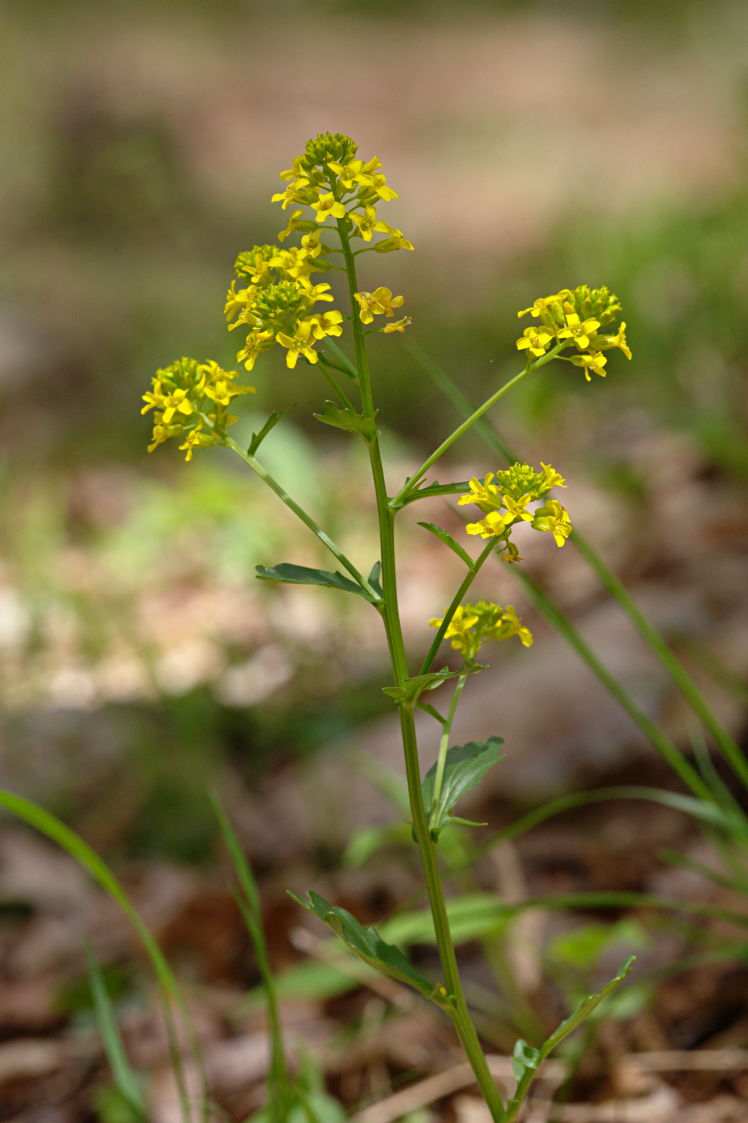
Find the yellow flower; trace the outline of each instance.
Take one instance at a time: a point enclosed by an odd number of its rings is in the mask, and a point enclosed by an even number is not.
[[[510,638],[516,635],[520,640],[523,646],[528,647],[533,644],[533,637],[531,632],[527,627],[522,625],[521,621],[518,617],[515,610],[512,605],[507,605],[504,610],[502,616],[502,623],[507,634],[497,638]]]
[[[194,407],[188,396],[188,391],[184,389],[175,389],[170,392],[164,393],[159,382],[154,384],[154,391],[145,393],[143,397],[147,404],[140,412],[144,413],[155,406],[162,410],[161,419],[166,426],[170,423],[177,412],[188,416],[194,412]]]
[[[379,253],[387,253],[402,249],[413,251],[413,245],[404,235],[399,229],[388,226],[388,232],[390,236],[380,241],[373,246],[374,250]]]
[[[239,290],[236,289],[236,283],[234,279],[229,287],[224,308],[224,313],[228,322],[237,316],[241,317],[250,308],[258,287],[253,285]],[[229,331],[247,320],[237,319],[233,324],[229,324]]]
[[[568,512],[558,501],[549,498],[544,505],[536,510],[532,523],[533,528],[540,531],[546,531],[552,533],[557,546],[562,547],[573,530]]]
[[[394,314],[394,309],[401,306],[404,302],[404,296],[393,297],[391,289],[381,286],[371,292],[364,292],[353,294],[360,307],[359,315],[362,323],[367,324],[372,323],[374,315],[383,314],[391,318]]]
[[[485,511],[501,507],[501,494],[497,486],[490,483],[495,477],[495,473],[488,473],[482,482],[475,478],[469,480],[470,493],[462,495],[458,500],[458,505],[463,505],[475,503]]]
[[[333,310],[328,312],[315,314],[308,318],[307,322],[312,325],[312,334],[316,340],[321,340],[328,336],[341,336],[343,330],[342,326],[343,316],[339,311]]]
[[[412,321],[411,317],[407,316],[395,321],[394,321],[385,325],[382,330],[383,334],[398,332],[403,333],[406,327],[411,325]]]
[[[527,512],[527,505],[531,498],[529,494],[522,495],[519,499],[515,499],[507,493],[502,498],[507,514],[511,515],[514,520],[531,521],[533,517],[532,512]]]
[[[579,350],[585,350],[590,347],[592,338],[596,335],[601,323],[597,319],[591,318],[581,321],[579,316],[574,312],[568,312],[566,316],[566,327],[558,331],[557,336],[559,340],[568,338],[573,340]]]
[[[167,426],[162,423],[161,418],[161,414],[156,414],[152,434],[152,440],[146,449],[150,453],[157,447],[173,436],[181,434],[183,428],[179,425],[175,426]]]
[[[220,378],[212,385],[206,386],[205,393],[212,401],[219,405],[228,406],[234,397],[247,393],[252,393],[256,392],[255,388],[250,386],[245,387],[235,386],[227,378]]]
[[[329,161],[327,166],[336,173],[340,184],[348,191],[352,191],[355,185],[370,187],[375,185],[375,178],[371,173],[382,166],[378,158],[374,157],[366,163],[360,160],[352,160],[345,166],[335,161]]]
[[[522,338],[517,339],[516,344],[517,349],[521,350],[526,349],[534,356],[539,357],[545,354],[549,345],[553,339],[553,333],[544,326],[533,327],[525,328]]]
[[[299,231],[307,231],[315,228],[314,222],[310,219],[305,219],[302,217],[304,213],[302,209],[293,210],[285,228],[279,232],[277,236],[279,241],[284,241],[291,233]]]
[[[273,345],[274,337],[272,330],[256,330],[249,333],[246,338],[244,347],[238,351],[236,357],[238,361],[243,362],[247,370],[251,371],[259,355]]]
[[[615,348],[620,349],[629,361],[632,357],[632,353],[627,343],[625,332],[626,326],[626,322],[621,322],[619,329],[616,335],[604,335],[596,339],[597,346],[604,349]]]
[[[378,219],[376,209],[372,206],[365,206],[363,215],[359,214],[355,211],[349,212],[348,216],[357,228],[356,233],[362,237],[367,242],[371,241],[374,232],[389,232],[390,228],[387,223]]]
[[[607,363],[607,359],[604,355],[597,351],[593,351],[575,356],[573,356],[568,360],[573,364],[582,368],[587,382],[591,381],[590,370],[604,378],[606,373],[603,368]]]
[[[200,447],[206,447],[216,442],[212,435],[203,431],[201,425],[198,425],[187,434],[184,442],[178,446],[180,450],[185,450],[185,459],[188,463],[192,459],[195,448]]]
[[[334,298],[330,292],[331,286],[327,283],[312,285],[307,278],[303,277],[299,279],[299,287],[301,291],[310,304],[320,301],[333,302]]]
[[[479,620],[478,615],[472,612],[469,606],[459,606],[455,611],[445,634],[445,638],[452,640],[451,646],[457,650],[461,650],[469,645],[470,641],[469,632]],[[431,620],[429,625],[437,628],[441,626],[443,618]]]
[[[538,487],[539,492],[542,494],[557,486],[566,488],[567,486],[565,479],[555,469],[541,461],[541,466],[542,472]]]
[[[516,314],[521,317],[529,313],[535,318],[541,319],[545,324],[556,322],[563,319],[563,303],[570,290],[564,290],[544,298],[537,298],[531,306],[520,311]]]
[[[483,538],[501,537],[511,525],[515,517],[509,513],[501,513],[497,511],[490,511],[483,519],[475,523],[466,524],[466,533],[473,535],[479,535]]]
[[[297,180],[286,188],[283,192],[275,193],[271,196],[271,202],[280,202],[284,211],[291,203],[299,201],[298,197],[297,188],[300,182]]]
[[[317,201],[312,204],[316,213],[316,221],[319,223],[324,223],[328,217],[341,218],[345,217],[346,213],[345,205],[336,200],[332,192],[328,192],[319,195]]]
[[[286,363],[288,368],[294,369],[300,354],[311,363],[317,363],[318,357],[313,348],[314,336],[314,326],[310,321],[299,323],[294,336],[290,336],[282,332],[278,333],[276,337],[277,342],[287,348]]]
[[[397,193],[387,185],[386,177],[382,174],[377,174],[372,177],[372,190],[374,190],[379,198],[385,201],[389,201],[399,197]]]

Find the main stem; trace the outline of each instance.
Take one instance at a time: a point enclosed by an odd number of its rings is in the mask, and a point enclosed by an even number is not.
[[[491,1075],[465,1000],[451,934],[435,846],[430,834],[423,798],[413,708],[402,704],[399,708],[409,801],[415,840],[419,850],[445,987],[450,997],[449,1014],[472,1068],[494,1123],[505,1123],[505,1110],[503,1102]],[[394,532],[394,512],[388,498],[377,431],[367,442],[377,504],[382,568],[381,579],[384,596],[381,608],[395,682],[399,687],[409,678],[398,604]],[[357,306],[354,295],[357,290],[355,262],[343,223],[338,220],[338,229],[346,265],[350,298],[355,349],[363,414],[373,420],[375,413],[371,380],[363,332],[356,311]]]

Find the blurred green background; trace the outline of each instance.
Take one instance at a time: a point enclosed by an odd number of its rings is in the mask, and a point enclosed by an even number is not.
[[[6,0],[0,18],[5,100],[0,140],[6,249],[0,271],[1,504],[0,649],[6,710],[1,779],[81,820],[84,831],[102,846],[126,836],[132,848],[197,858],[211,825],[203,791],[220,759],[250,778],[268,765],[314,749],[370,714],[356,684],[379,680],[382,651],[350,605],[255,587],[253,564],[321,560],[274,501],[220,451],[210,450],[185,467],[175,448],[145,454],[150,425],[138,412],[152,370],[185,353],[232,365],[234,340],[224,331],[222,307],[236,252],[273,238],[284,219],[268,199],[307,138],[322,130],[349,132],[364,158],[377,154],[399,196],[384,216],[411,237],[417,251],[365,259],[364,287],[384,284],[405,295],[414,335],[477,401],[516,371],[516,310],[560,286],[607,284],[622,300],[635,361],[611,360],[608,379],[588,385],[569,367],[547,370],[519,390],[498,421],[515,445],[637,500],[651,481],[630,449],[650,433],[678,433],[731,489],[745,481],[748,253],[746,5],[739,2],[553,4],[506,2],[441,3],[153,0],[113,4]],[[370,549],[369,510],[358,455],[309,419],[323,392],[315,372],[266,359],[255,370],[257,415],[294,404],[289,419],[266,447],[278,474],[351,549]],[[397,336],[373,341],[383,427],[403,471],[455,418]],[[458,449],[459,465],[475,462],[475,448]],[[115,788],[119,815],[102,792]],[[412,619],[434,614],[418,602]]]

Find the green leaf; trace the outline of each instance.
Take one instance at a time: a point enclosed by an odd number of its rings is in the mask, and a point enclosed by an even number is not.
[[[456,671],[451,671],[446,667],[436,671],[408,678],[403,682],[402,686],[391,686],[383,688],[382,692],[400,705],[416,706],[422,692],[437,689],[445,680],[467,674],[472,674],[485,669],[485,665],[477,664],[470,665],[464,665]]]
[[[299,904],[315,915],[333,930],[351,952],[368,964],[384,974],[413,987],[426,998],[436,998],[436,988],[411,965],[399,948],[385,942],[373,927],[364,928],[347,910],[332,905],[315,892],[310,891],[306,901],[290,892],[290,896]]]
[[[389,845],[407,843],[411,836],[409,824],[404,822],[363,828],[355,833],[345,850],[342,861],[345,868],[358,868],[365,864],[376,852]]]
[[[518,1083],[523,1079],[528,1071],[536,1071],[542,1059],[540,1050],[530,1046],[522,1039],[518,1039],[515,1045],[512,1056],[512,1065],[514,1076]]]
[[[636,958],[630,955],[621,965],[616,976],[602,987],[600,991],[587,996],[580,1004],[572,1015],[561,1023],[554,1032],[543,1044],[540,1051],[542,1060],[546,1058],[552,1050],[582,1023],[586,1020],[607,996],[619,986],[630,973]]]
[[[506,1123],[513,1123],[526,1097],[535,1074],[540,1064],[546,1059],[553,1049],[584,1021],[596,1008],[628,975],[635,960],[633,956],[623,962],[616,977],[611,980],[597,993],[587,996],[572,1015],[560,1024],[556,1030],[543,1044],[539,1050],[531,1047],[521,1039],[517,1041],[513,1054],[513,1068],[517,1083],[514,1095],[507,1106]]]
[[[269,434],[288,412],[288,409],[280,411],[273,411],[259,431],[255,433],[253,432],[247,451],[248,456],[254,456],[258,450],[265,437]]]
[[[428,771],[422,782],[422,789],[424,804],[430,816],[430,826],[435,839],[451,819],[450,812],[464,795],[479,783],[485,774],[504,757],[498,750],[503,743],[503,738],[493,737],[483,742],[471,742],[464,745],[450,747],[447,753],[438,805],[434,807],[434,790],[437,768],[436,764]]]
[[[419,522],[418,525],[424,528],[436,537],[451,549],[464,563],[469,569],[473,569],[474,565],[473,560],[463,547],[457,543],[449,532],[430,522]]]
[[[376,434],[376,426],[373,420],[351,409],[338,406],[334,402],[327,400],[323,404],[319,412],[312,415],[319,421],[328,425],[359,434],[367,441],[372,440]]]
[[[446,725],[447,718],[443,715],[434,707],[427,703],[423,703],[419,701],[416,705],[418,709],[426,713],[442,725]]]
[[[320,999],[324,1000],[347,993],[359,986],[360,979],[331,963],[309,960],[297,964],[284,970],[275,977],[276,996],[280,998],[299,999]],[[250,990],[243,1000],[241,1009],[253,1009],[266,1003],[266,995],[264,986],[260,984]]]
[[[87,949],[88,968],[98,1027],[117,1091],[130,1112],[133,1123],[146,1123],[147,1118],[144,1092],[141,1080],[130,1064],[125,1051],[110,998],[108,994],[101,969],[92,951]]]
[[[367,579],[369,584],[381,598],[383,596],[383,591],[381,583],[381,570],[382,568],[381,561],[378,560],[373,566]]]
[[[422,482],[413,490],[407,492],[397,504],[393,504],[393,509],[398,509],[424,498],[440,497],[447,495],[466,494],[470,489],[469,482],[455,482],[442,485],[435,481],[432,485]],[[406,477],[403,488],[407,488],[411,477]]]
[[[431,484],[420,486],[414,494],[414,497],[434,497],[449,494],[467,494],[470,490],[470,485],[468,481],[459,481],[446,484],[439,484],[436,480]]]
[[[459,944],[491,936],[501,938],[512,922],[513,915],[508,906],[498,910],[495,895],[478,893],[452,898],[447,901],[447,912],[454,943]],[[426,908],[411,912],[399,913],[387,920],[381,927],[383,938],[403,946],[414,944],[435,944],[434,928],[430,910]]]
[[[643,928],[635,921],[627,917],[613,924],[604,924],[600,922],[590,922],[563,933],[550,942],[547,950],[549,957],[554,963],[583,971],[587,970],[597,963],[603,953],[616,944],[622,944],[630,949],[647,947],[649,939]]]
[[[258,578],[268,580],[285,583],[311,585],[334,588],[359,595],[368,601],[372,600],[363,588],[337,571],[332,572],[289,563],[280,563],[274,566],[268,567],[261,565],[255,567]]]
[[[94,1093],[94,1100],[93,1105],[98,1123],[144,1123],[146,1117],[134,1108],[115,1084],[106,1084],[98,1088]]]

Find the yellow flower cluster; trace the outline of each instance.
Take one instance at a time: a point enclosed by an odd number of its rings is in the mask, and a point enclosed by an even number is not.
[[[357,146],[350,137],[340,134],[324,133],[309,141],[303,153],[292,161],[292,168],[281,173],[281,178],[290,181],[285,190],[272,196],[272,202],[281,202],[283,209],[297,203],[314,210],[316,224],[324,224],[329,217],[343,221],[347,235],[370,242],[374,233],[387,234],[386,238],[370,247],[380,253],[403,249],[412,250],[413,246],[402,232],[377,218],[376,203],[397,198],[397,193],[387,185],[386,177],[380,172],[381,162],[375,157],[366,162],[356,159]],[[302,217],[303,208],[292,212],[287,228],[281,233],[283,238],[292,230],[314,229],[314,223]]]
[[[502,547],[501,560],[515,563],[521,560],[517,548],[510,540],[511,529],[519,522],[528,522],[534,530],[551,532],[558,547],[562,547],[572,530],[569,513],[557,500],[547,498],[548,492],[555,486],[566,487],[566,481],[551,466],[541,463],[541,470],[537,471],[528,465],[517,462],[507,469],[487,474],[482,482],[475,478],[469,481],[470,492],[460,497],[458,505],[475,504],[484,512],[484,518],[477,522],[466,524],[466,531],[472,535],[479,535],[483,538],[496,538]],[[530,504],[545,500],[542,504],[530,510]]]
[[[558,357],[581,368],[587,381],[591,381],[591,372],[604,377],[607,358],[603,352],[616,347],[630,360],[632,356],[625,337],[626,322],[621,322],[616,329],[606,331],[622,310],[618,298],[605,287],[594,289],[584,285],[573,289],[565,289],[548,297],[536,299],[532,306],[518,312],[519,317],[530,314],[540,323],[527,328],[516,342],[517,349],[527,351],[529,361],[542,357],[552,348],[559,348]],[[577,353],[569,356],[560,353],[568,347],[575,347]]]
[[[462,654],[468,662],[474,662],[481,647],[491,641],[503,641],[517,636],[525,647],[532,645],[533,637],[529,629],[523,625],[514,608],[510,604],[505,607],[482,600],[474,604],[461,605],[456,610],[445,633],[445,638],[451,640],[451,646]],[[443,619],[433,619],[429,622],[432,627],[439,628]]]
[[[347,239],[360,238],[378,252],[414,248],[401,232],[378,218],[376,203],[398,197],[378,169],[382,166],[376,157],[366,162],[356,159],[357,145],[347,136],[325,133],[309,141],[304,151],[280,177],[290,181],[285,190],[271,197],[284,208],[299,204],[278,236],[280,244],[292,233],[301,233],[300,246],[262,245],[240,254],[235,264],[236,277],[227,294],[225,309],[229,330],[247,329],[244,345],[236,356],[250,371],[259,355],[277,344],[286,349],[286,366],[294,369],[300,356],[313,364],[319,361],[315,346],[329,336],[341,336],[344,315],[335,309],[315,313],[314,306],[321,302],[333,303],[329,284],[313,284],[311,274],[335,269],[327,256],[337,251],[324,244],[320,227],[331,217]],[[402,297],[393,298],[390,290],[381,288],[372,293],[356,294],[362,322],[371,323],[374,314],[393,315],[392,309],[404,303]],[[384,332],[402,331],[410,321],[407,317],[384,326]],[[314,211],[314,219],[304,216],[304,207]],[[387,236],[372,242],[375,233]]]
[[[179,448],[185,451],[185,460],[190,461],[195,448],[222,442],[226,435],[226,429],[237,417],[228,413],[228,408],[234,397],[254,392],[254,387],[235,384],[237,372],[225,370],[212,360],[201,363],[192,358],[184,357],[164,368],[157,370],[152,380],[152,388],[142,396],[145,404],[140,413],[155,409],[152,442],[148,447],[149,453],[170,438],[185,438]]]
[[[303,235],[300,247],[283,248],[270,245],[257,246],[240,254],[235,263],[235,271],[239,283],[249,282],[240,288],[234,280],[229,288],[224,309],[230,331],[239,328],[249,329],[243,346],[237,353],[237,358],[251,371],[259,354],[277,344],[285,348],[287,367],[294,368],[300,355],[313,364],[319,360],[313,345],[327,336],[341,336],[343,314],[333,309],[323,313],[311,311],[316,303],[333,301],[329,284],[312,284],[311,273],[329,268],[329,264],[319,259],[325,248],[318,232]]]

